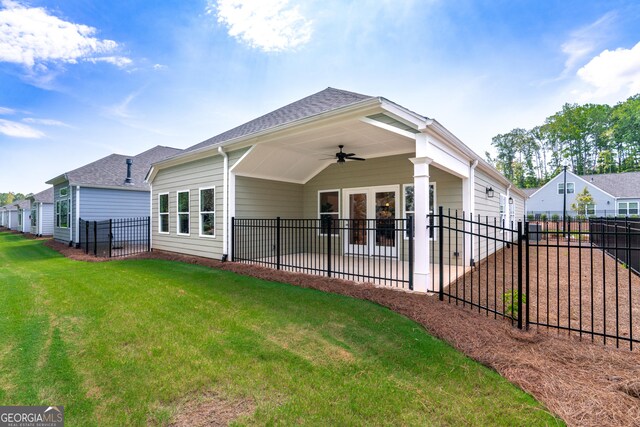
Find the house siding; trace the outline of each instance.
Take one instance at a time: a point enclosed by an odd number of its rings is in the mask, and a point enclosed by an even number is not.
[[[191,162],[160,170],[157,174],[152,184],[152,248],[156,249],[212,258],[220,258],[223,253],[223,159],[219,154]],[[199,237],[199,188],[215,187],[215,225],[216,233],[215,237]],[[189,235],[177,235],[177,192],[189,190],[189,206],[190,210]],[[158,204],[159,194],[168,193],[169,209],[169,234],[159,234]],[[149,205],[148,198],[145,204]]]
[[[69,185],[68,181],[54,186],[54,206],[52,218],[53,222],[53,235],[54,239],[63,242],[68,243],[71,239],[71,228],[74,224],[74,219],[73,213],[75,210],[75,197],[74,189]],[[56,202],[62,199],[59,194],[59,190],[63,188],[69,188],[69,196],[64,197],[70,199],[70,209],[72,213],[71,218],[71,222],[70,227],[66,228],[57,227],[55,221],[55,206]]]
[[[121,218],[146,217],[150,215],[149,198],[149,192],[145,191],[137,191],[80,187],[80,218],[86,220],[103,220]]]

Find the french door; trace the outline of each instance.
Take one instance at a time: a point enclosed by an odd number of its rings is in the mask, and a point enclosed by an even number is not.
[[[403,236],[395,231],[395,221],[397,213],[399,186],[386,186],[381,187],[346,189],[343,192],[343,217],[348,220],[348,226],[344,240],[345,244],[345,254],[364,254],[378,256],[395,256],[397,252],[398,241]]]

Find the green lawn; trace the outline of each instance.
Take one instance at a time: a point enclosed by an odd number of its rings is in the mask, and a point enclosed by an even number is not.
[[[182,402],[212,393],[227,399],[251,399],[256,411],[235,421],[239,424],[384,425],[552,425],[561,423],[532,398],[490,370],[469,359],[446,344],[428,335],[419,325],[391,311],[363,301],[186,264],[157,260],[139,260],[87,263],[68,260],[36,241],[0,232],[0,405],[65,405],[66,426],[167,425]]]

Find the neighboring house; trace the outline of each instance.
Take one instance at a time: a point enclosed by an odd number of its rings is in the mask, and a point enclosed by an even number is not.
[[[173,157],[154,164],[146,178],[152,187],[152,248],[212,258],[222,258],[231,255],[230,218],[323,218],[329,215],[334,218],[353,219],[356,214],[372,218],[383,208],[395,218],[415,217],[415,251],[414,290],[425,291],[431,286],[429,225],[427,215],[439,206],[477,215],[497,217],[504,223],[523,216],[525,195],[496,170],[436,121],[417,114],[382,97],[373,97],[331,88],[323,90],[193,146]],[[344,146],[345,153],[355,153],[366,161],[335,162],[339,144]],[[445,246],[451,253],[463,250],[465,264],[470,265],[474,257],[474,245],[468,244],[462,249]],[[373,238],[359,245],[377,245]],[[340,248],[347,254],[350,248]]]
[[[149,187],[144,178],[152,163],[157,162],[179,153],[179,149],[161,146],[157,146],[135,156],[113,154],[51,179],[46,183],[53,185],[53,239],[71,244],[79,244],[78,228],[80,219],[91,220],[102,220],[135,217],[146,217],[150,215],[149,198]]]
[[[10,213],[12,209],[12,205],[8,204],[1,207],[0,208],[0,225],[6,228],[10,228],[11,227],[10,223],[10,219],[11,217]]]
[[[636,216],[640,214],[640,172],[629,172],[613,174],[584,175],[579,176],[567,170],[566,175],[566,207],[567,215],[573,216],[577,215],[596,216]],[[534,190],[527,201],[526,208],[528,214],[539,215],[545,214],[549,218],[554,215],[563,215],[565,172],[561,172],[540,188]],[[576,196],[586,188],[595,202],[585,207],[585,212],[575,212],[572,207],[576,200]]]
[[[16,209],[16,223],[12,225],[12,229],[24,233],[30,232],[30,226],[31,204],[29,199],[25,199],[14,202],[14,206]]]
[[[53,187],[49,187],[48,189],[29,197],[31,204],[30,233],[39,236],[52,236],[54,229],[54,214]]]

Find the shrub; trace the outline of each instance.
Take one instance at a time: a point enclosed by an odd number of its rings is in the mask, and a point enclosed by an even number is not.
[[[522,305],[526,304],[526,295],[520,295],[517,290],[513,290],[505,292],[502,296],[503,302],[505,308],[505,314],[509,316],[513,319],[517,319],[519,314],[518,309],[518,301],[519,295],[522,299]]]
[[[552,214],[551,219],[553,221],[558,221],[560,218],[561,217],[557,214]]]
[[[543,213],[540,216],[540,220],[543,221],[547,221],[547,214]]]

